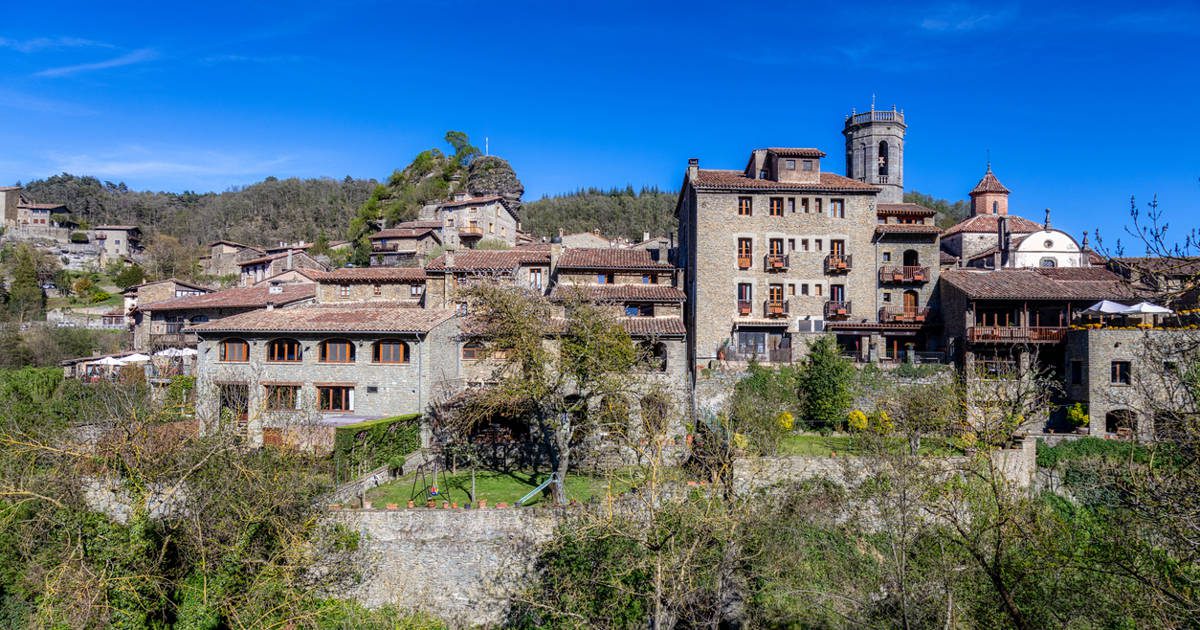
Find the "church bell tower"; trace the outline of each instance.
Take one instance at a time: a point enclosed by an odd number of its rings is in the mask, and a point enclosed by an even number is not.
[[[906,130],[903,111],[897,111],[894,105],[891,110],[876,110],[873,102],[869,112],[858,113],[854,112],[846,118],[843,133],[846,139],[846,176],[880,187],[882,191],[877,198],[879,203],[903,203],[903,146]]]

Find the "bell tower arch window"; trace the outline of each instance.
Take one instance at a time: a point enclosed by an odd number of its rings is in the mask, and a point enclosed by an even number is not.
[[[890,158],[888,141],[880,141],[877,160],[879,183],[887,183],[889,174],[889,162]]]

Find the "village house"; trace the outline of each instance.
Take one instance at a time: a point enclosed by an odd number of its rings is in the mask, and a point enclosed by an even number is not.
[[[497,241],[510,246],[516,246],[519,227],[519,221],[511,201],[498,195],[474,196],[466,192],[458,192],[451,201],[426,206],[421,210],[419,218],[423,221],[437,221],[441,226],[441,242],[449,249],[473,248],[481,241]]]
[[[297,269],[328,270],[328,266],[317,260],[303,250],[288,249],[247,260],[237,263],[240,271],[239,286],[246,287],[253,286],[267,279],[272,278],[286,271]]]
[[[100,265],[105,265],[114,260],[129,261],[142,253],[141,242],[141,231],[137,226],[125,225],[103,225],[92,228],[92,240],[96,241],[101,247]]]
[[[476,250],[448,251],[431,261],[425,268],[427,276],[425,296],[425,308],[463,308],[456,295],[458,289],[478,280],[495,281],[532,290],[544,295],[551,289],[551,250],[549,246],[533,245],[504,250]]]
[[[175,278],[147,282],[129,287],[122,292],[123,300],[123,307],[119,310],[126,323],[130,326],[136,325],[135,313],[137,313],[139,305],[165,301],[170,299],[194,296],[212,292],[212,289],[200,285],[182,281]]]
[[[408,221],[379,231],[369,237],[372,249],[371,266],[420,266],[429,255],[442,246],[441,221]]]
[[[417,267],[368,267],[364,268],[343,268],[330,271],[311,271],[306,274],[318,283],[317,301],[321,303],[360,302],[388,302],[410,307],[422,307],[427,277],[424,269]]]
[[[217,240],[208,245],[208,254],[200,258],[201,268],[206,275],[218,277],[240,276],[240,263],[253,259],[263,257],[266,253],[263,249],[227,240]]]

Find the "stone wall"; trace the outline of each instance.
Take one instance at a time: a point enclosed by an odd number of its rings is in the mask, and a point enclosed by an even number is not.
[[[534,564],[542,544],[550,540],[561,515],[557,509],[516,509],[448,510],[432,509],[332,511],[330,518],[358,532],[362,538],[362,581],[346,594],[371,607],[389,605],[427,612],[458,626],[496,625],[502,622],[513,597],[533,582]]]

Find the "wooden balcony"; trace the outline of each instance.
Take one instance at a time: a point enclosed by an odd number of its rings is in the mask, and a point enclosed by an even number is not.
[[[929,308],[891,309],[885,307],[880,309],[878,318],[879,322],[922,323],[928,319],[929,315]]]
[[[471,225],[458,227],[458,231],[460,238],[480,238],[483,236],[484,232],[482,227]]]
[[[879,273],[879,279],[881,283],[922,283],[927,282],[930,277],[929,268],[924,266],[881,266]]]
[[[749,316],[752,312],[752,302],[744,300],[739,300],[737,303],[738,314],[741,316]]]
[[[764,258],[764,269],[769,272],[786,271],[790,265],[790,256],[779,254],[767,254]]]
[[[764,315],[769,318],[777,318],[786,317],[789,313],[789,307],[787,301],[783,300],[766,300],[764,303]]]
[[[825,303],[824,308],[824,317],[828,320],[835,320],[844,319],[850,316],[852,312],[852,302],[848,301],[836,301],[830,300]]]
[[[1064,339],[1067,327],[1031,327],[1009,326],[972,326],[967,329],[967,340],[972,343],[1058,343]]]
[[[824,267],[825,273],[844,273],[852,270],[852,256],[847,254],[835,255],[837,254],[828,254],[824,260]]]
[[[739,255],[737,259],[737,264],[739,269],[743,270],[750,269],[752,265],[752,257]]]

